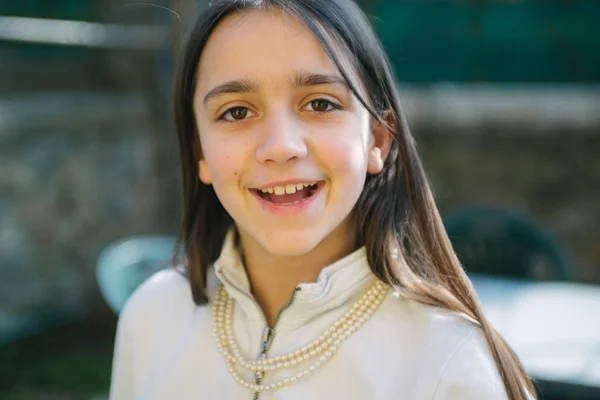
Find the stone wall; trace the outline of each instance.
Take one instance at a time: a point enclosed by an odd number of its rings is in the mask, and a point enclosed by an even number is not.
[[[526,214],[550,232],[563,248],[572,262],[573,276],[578,281],[600,284],[600,141],[600,87],[592,85],[581,86],[505,85],[462,85],[440,84],[422,88],[401,87],[403,102],[412,130],[415,135],[442,214],[467,204],[491,204]]]
[[[466,204],[489,204],[524,213],[548,230],[563,247],[572,263],[573,275],[576,280],[600,284],[600,147],[600,90],[593,86],[578,87],[502,86],[463,86],[441,85],[419,90],[403,89],[407,113],[435,192],[439,208],[443,214]]]
[[[566,132],[545,137],[504,135],[491,133],[473,136],[438,134],[424,134],[419,137],[420,146],[425,165],[430,176],[441,212],[447,212],[466,204],[491,204],[518,211],[530,216],[553,234],[571,259],[575,280],[600,283],[600,148],[600,135],[577,136]]]
[[[101,302],[95,280],[95,262],[99,252],[107,243],[127,235],[160,232],[157,222],[157,199],[156,148],[152,126],[151,103],[142,95],[54,94],[0,100],[0,302],[0,340],[35,327],[36,320],[40,315],[55,319],[55,314],[78,314]]]

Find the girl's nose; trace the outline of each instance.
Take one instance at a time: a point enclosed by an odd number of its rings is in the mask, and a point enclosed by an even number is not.
[[[260,137],[261,140],[257,148],[256,155],[258,161],[262,163],[281,165],[290,162],[299,161],[307,156],[307,148],[304,136],[303,128],[295,116],[288,112],[281,112],[276,115],[271,116],[265,120]]]

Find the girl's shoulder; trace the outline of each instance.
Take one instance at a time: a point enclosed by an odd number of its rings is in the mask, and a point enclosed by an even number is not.
[[[180,268],[168,268],[155,273],[134,290],[126,302],[119,316],[119,323],[126,326],[133,331],[136,326],[152,326],[160,320],[164,322],[165,318],[172,318],[183,313],[188,313],[196,307],[193,301],[190,286],[186,277]]]
[[[419,364],[429,371],[434,371],[437,376],[434,399],[458,398],[463,399],[495,399],[507,400],[503,384],[481,326],[477,321],[463,314],[409,300],[394,292],[388,301],[384,302],[386,314],[394,316],[395,331],[404,333],[403,341],[411,344],[411,350],[418,354]],[[451,392],[458,396],[452,398]]]
[[[391,292],[387,301],[382,304],[386,313],[392,314],[397,318],[393,318],[400,324],[405,324],[418,333],[425,336],[433,335],[448,339],[453,338],[458,340],[470,335],[475,331],[480,328],[480,324],[475,320],[464,314],[433,306],[418,302],[414,300],[408,299],[397,292]]]
[[[132,293],[123,309],[140,307],[142,304],[148,306],[157,306],[163,303],[167,299],[171,299],[184,296],[190,292],[188,281],[183,270],[179,267],[172,267],[156,272],[147,279]]]

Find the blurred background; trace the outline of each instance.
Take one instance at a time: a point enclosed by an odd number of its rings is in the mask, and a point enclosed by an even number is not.
[[[0,0],[0,399],[105,399],[108,389],[117,308],[108,306],[97,277],[98,263],[109,245],[130,237],[177,234],[179,219],[179,169],[171,109],[171,81],[180,41],[203,0],[153,0],[149,3],[121,0]],[[406,113],[418,143],[451,238],[468,272],[491,277],[494,290],[516,282],[539,285],[549,282],[566,301],[551,305],[544,301],[529,314],[569,328],[565,337],[579,337],[582,342],[560,342],[564,353],[556,364],[575,363],[569,350],[581,345],[587,358],[568,372],[569,380],[547,373],[552,360],[525,362],[543,372],[538,387],[548,399],[600,398],[600,77],[600,2],[593,0],[500,1],[468,0],[439,1],[363,0],[359,3],[367,11],[394,64]],[[582,316],[572,324],[555,316],[558,308],[566,316]],[[492,314],[507,305],[485,301]],[[518,333],[506,331],[516,344],[523,343]],[[529,342],[539,343],[544,333]]]

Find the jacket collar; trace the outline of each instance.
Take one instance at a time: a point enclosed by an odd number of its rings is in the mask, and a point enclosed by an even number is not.
[[[363,290],[377,279],[372,272],[368,264],[365,247],[361,248],[324,268],[320,273],[316,282],[308,283],[301,283],[292,303],[286,311],[281,323],[296,325],[302,325],[330,310],[341,306],[355,299],[357,295],[362,294]],[[229,296],[233,298],[246,315],[252,319],[260,319],[264,321],[264,317],[252,295],[247,274],[242,261],[235,230],[231,230],[226,237],[220,256],[214,263],[216,277],[223,285]]]

